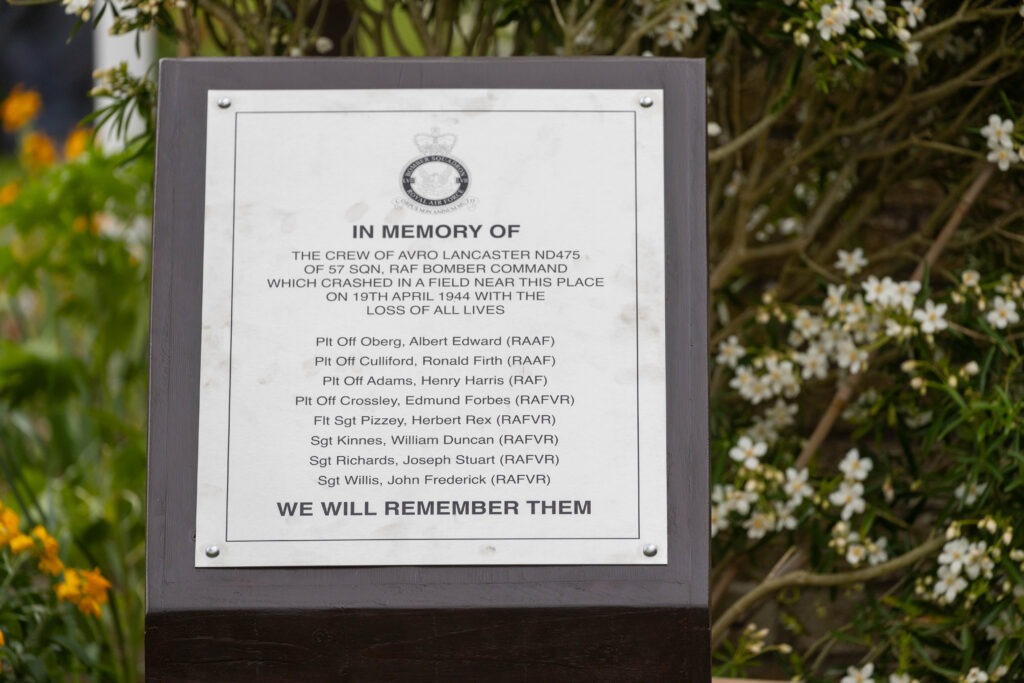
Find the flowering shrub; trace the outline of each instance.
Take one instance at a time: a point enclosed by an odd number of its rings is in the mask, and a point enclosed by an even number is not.
[[[849,669],[845,681],[873,680],[872,671],[926,680],[942,669],[955,681],[957,659],[994,680],[1021,669],[1024,542],[1013,533],[1020,520],[1013,490],[1021,483],[1021,412],[1024,407],[1024,383],[1020,374],[1024,278],[1005,275],[988,280],[971,268],[946,281],[899,281],[875,276],[853,279],[868,263],[841,257],[834,266],[844,274],[842,283],[828,285],[823,299],[804,306],[784,305],[768,296],[757,310],[746,347],[734,335],[721,342],[716,359],[746,410],[735,409],[740,436],[719,446],[731,461],[712,494],[712,532],[719,557],[726,563],[779,552],[772,542],[792,545],[786,564],[812,564],[816,573],[794,572],[788,586],[857,585],[872,579],[888,581],[885,600],[864,594],[861,616],[843,628],[844,640],[874,645],[873,662]],[[847,432],[819,451],[795,430],[800,412],[813,411],[827,385],[824,380],[857,387],[857,399],[839,417]],[[899,639],[877,642],[878,620],[899,625]],[[968,646],[940,645],[951,626],[969,635]],[[789,627],[799,634],[804,628],[792,613]],[[755,590],[736,604],[749,609]],[[716,636],[723,637],[728,621],[718,621]],[[801,674],[808,662],[793,660]]]
[[[0,166],[0,345],[0,497],[17,502],[20,513],[0,505],[0,626],[5,644],[0,650],[3,674],[14,680],[55,681],[86,673],[98,680],[136,681],[142,642],[144,439],[147,243],[144,218],[149,208],[150,159],[102,153],[85,129],[71,131],[62,145],[32,128],[42,103],[32,91],[17,88],[0,102],[0,119],[18,142],[17,164]]]
[[[83,629],[80,619],[60,608],[59,602],[72,602],[83,616],[100,619],[111,585],[98,569],[88,570],[68,567],[62,562],[58,543],[43,526],[37,525],[27,534],[22,531],[18,514],[0,502],[0,582],[4,587],[4,603],[0,618],[0,676],[5,672],[16,676],[18,680],[53,680],[48,675],[64,671],[85,671],[94,668],[97,655],[96,648],[68,639],[67,634]]]

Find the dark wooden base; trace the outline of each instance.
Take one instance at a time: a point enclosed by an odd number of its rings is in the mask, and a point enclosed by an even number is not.
[[[563,681],[661,681],[705,683],[710,680],[708,614],[702,609],[603,608],[561,609],[366,610],[257,612],[196,612],[150,613],[146,625],[146,664],[148,681],[303,681],[422,681],[453,682],[534,681],[543,683]]]

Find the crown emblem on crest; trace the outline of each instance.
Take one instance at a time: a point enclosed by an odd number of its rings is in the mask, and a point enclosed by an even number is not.
[[[446,155],[450,153],[457,140],[455,134],[440,134],[439,129],[434,127],[429,134],[419,134],[414,136],[414,142],[423,155]]]

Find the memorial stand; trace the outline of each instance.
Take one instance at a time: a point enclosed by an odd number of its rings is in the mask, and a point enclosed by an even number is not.
[[[525,59],[292,59],[168,60],[161,62],[154,233],[147,560],[146,672],[151,681],[710,681],[705,92],[703,62],[692,59]],[[402,280],[402,248],[415,268],[461,262],[464,272]],[[323,280],[327,267],[362,248],[380,256],[344,260],[353,280]],[[462,351],[449,345],[495,344],[499,349]],[[412,388],[350,386],[374,379]],[[519,263],[554,275],[523,277]],[[352,356],[335,345],[352,338]],[[503,290],[488,302],[482,287]],[[529,418],[536,428],[510,426]]]

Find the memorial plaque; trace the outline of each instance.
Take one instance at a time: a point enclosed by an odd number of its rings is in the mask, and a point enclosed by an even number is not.
[[[383,89],[379,90],[210,90],[208,100],[196,565],[210,567],[266,565],[580,564],[664,563],[667,559],[665,351],[663,96],[658,89],[612,90]]]
[[[187,59],[161,62],[154,220],[147,542],[146,676],[151,681],[707,681],[710,677],[708,601],[709,528],[704,63],[692,59]]]

